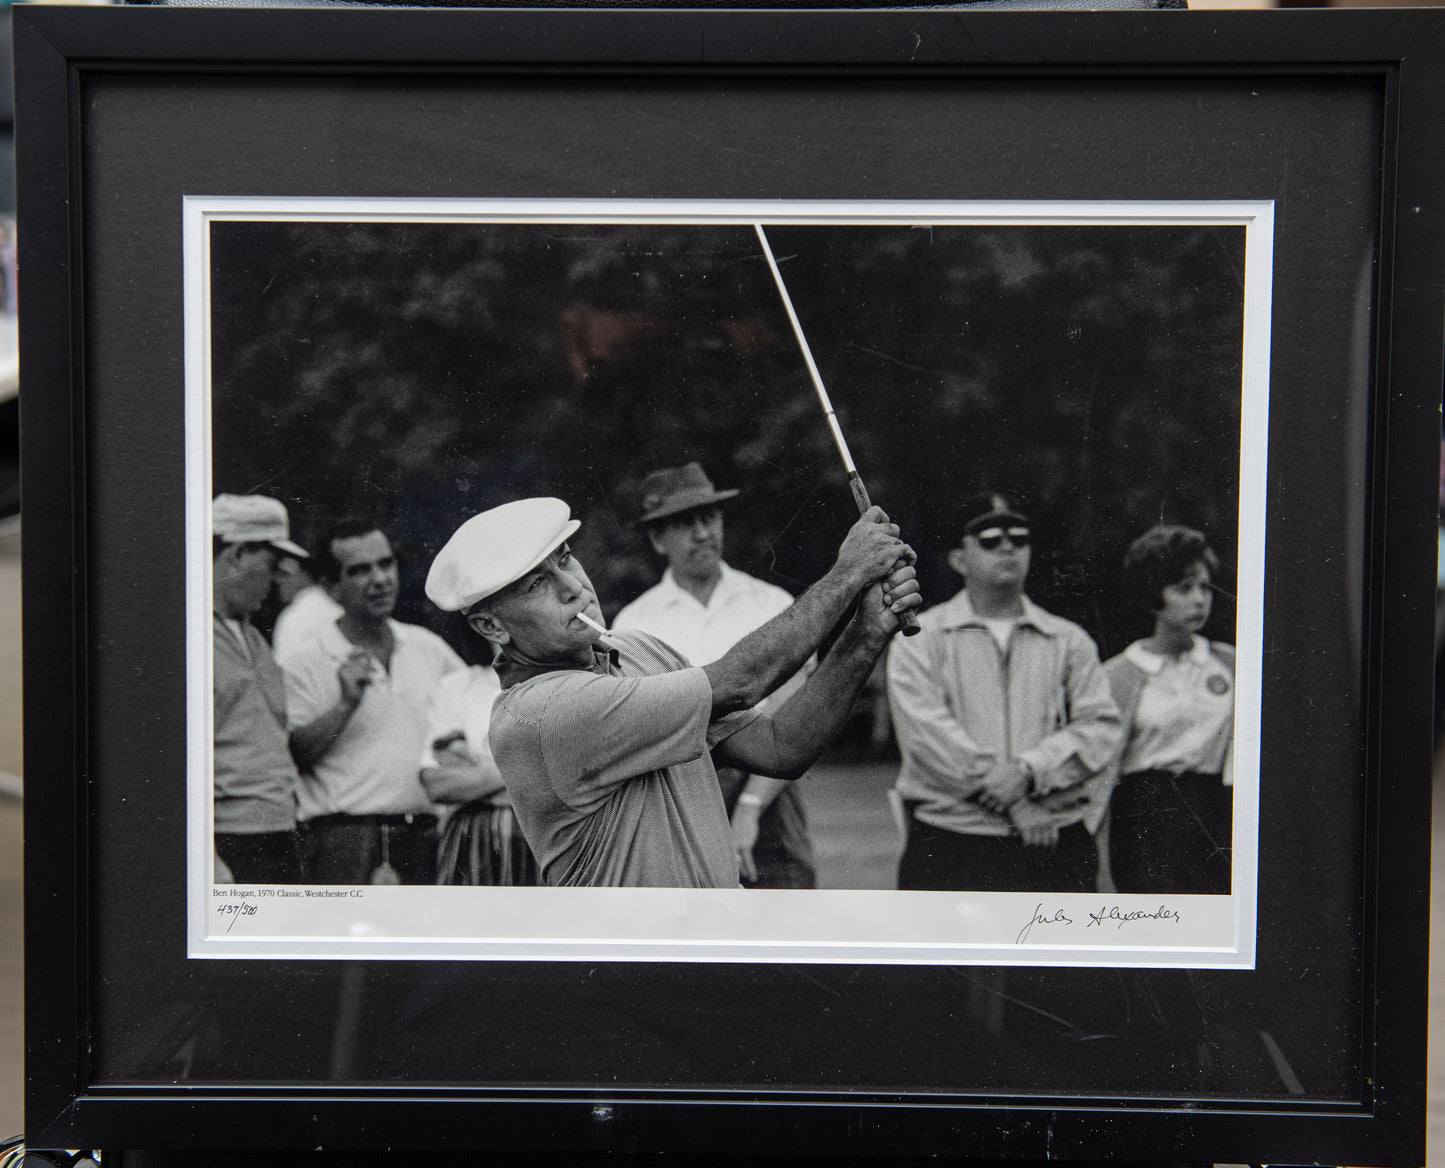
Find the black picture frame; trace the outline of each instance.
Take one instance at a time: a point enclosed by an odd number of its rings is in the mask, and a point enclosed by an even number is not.
[[[21,243],[26,666],[27,1128],[31,1146],[233,1152],[257,1148],[801,1154],[1408,1164],[1423,1163],[1432,599],[1445,264],[1442,164],[1432,138],[1445,110],[1445,54],[1430,12],[1103,13],[16,9],[15,22]],[[441,195],[497,194],[766,197],[1272,198],[1277,206],[1267,558],[1259,958],[1255,969],[1211,975],[1204,1018],[1238,1025],[1262,1077],[1130,1079],[1116,1064],[1156,1047],[1120,1045],[1115,1061],[1046,1033],[961,1076],[979,982],[964,970],[436,964],[419,973],[407,963],[187,963],[179,922],[184,655],[180,637],[184,546],[176,467],[182,409],[180,194]],[[365,991],[432,1026],[466,1011],[497,1049],[396,1050],[361,1065],[309,1055],[328,1040],[306,1021]],[[732,102],[777,115],[747,126],[754,152],[712,160],[710,118]],[[675,111],[664,132],[621,116],[618,95],[645,89]],[[1080,971],[1038,974],[1077,1000],[1119,988]],[[1279,1028],[1311,1052],[1304,1065],[1274,1062]],[[840,120],[859,91],[878,101],[876,122]],[[224,1056],[194,1077],[189,1052],[210,1041]],[[740,1026],[759,1058],[741,1057],[722,1019]],[[579,107],[602,119],[581,128],[562,117]]]

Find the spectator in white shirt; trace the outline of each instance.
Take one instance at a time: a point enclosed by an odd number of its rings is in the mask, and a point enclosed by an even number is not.
[[[719,659],[741,639],[793,604],[789,592],[731,567],[722,558],[724,527],[722,505],[740,494],[736,489],[717,490],[699,463],[653,471],[644,479],[642,523],[652,546],[666,565],[661,581],[618,612],[613,628],[651,633],[678,651],[693,665],[707,665]],[[802,793],[797,784],[722,766],[718,772],[744,886],[774,888],[813,888],[816,880]],[[768,699],[769,704],[779,705],[801,685],[805,674],[799,674]]]
[[[397,560],[387,535],[367,521],[344,521],[330,532],[318,557],[321,577],[343,614],[278,659],[286,674],[291,749],[302,771],[297,807],[310,880],[319,884],[434,883],[436,870],[437,812],[419,778],[430,699],[441,678],[465,666],[458,655],[430,630],[391,619],[400,590]]]

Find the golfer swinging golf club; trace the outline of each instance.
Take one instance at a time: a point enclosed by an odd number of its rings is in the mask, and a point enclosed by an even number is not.
[[[881,509],[872,507],[850,529],[830,570],[789,608],[707,667],[696,667],[659,639],[637,632],[599,632],[601,615],[591,581],[566,543],[581,526],[561,499],[539,498],[512,502],[475,516],[456,531],[432,564],[425,591],[438,608],[464,613],[471,627],[501,650],[495,663],[504,691],[492,710],[491,748],[514,803],[516,816],[547,884],[595,886],[739,887],[738,861],[711,755],[748,772],[794,779],[808,768],[841,728],[872,669],[906,614],[920,604],[911,551]],[[797,671],[856,602],[852,618],[805,685],[777,710],[761,713],[752,708]]]

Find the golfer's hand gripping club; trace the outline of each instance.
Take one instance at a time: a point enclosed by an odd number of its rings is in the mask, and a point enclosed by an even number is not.
[[[871,507],[872,503],[866,488],[856,470],[849,470],[849,486],[861,515]],[[906,636],[916,635],[921,629],[914,610],[910,608],[898,615],[902,633]],[[895,567],[903,566],[905,561],[899,560]]]

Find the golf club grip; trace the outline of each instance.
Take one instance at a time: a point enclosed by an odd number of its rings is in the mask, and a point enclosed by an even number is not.
[[[849,485],[860,515],[866,512],[872,505],[867,489],[858,473],[854,471],[849,474]],[[908,609],[900,617],[901,631],[906,637],[915,635],[921,630],[914,609]]]

